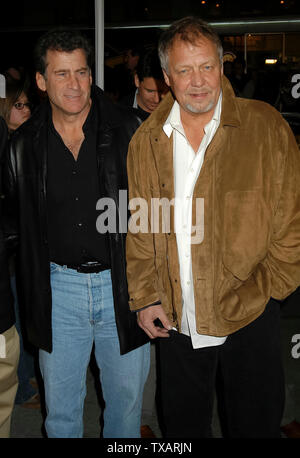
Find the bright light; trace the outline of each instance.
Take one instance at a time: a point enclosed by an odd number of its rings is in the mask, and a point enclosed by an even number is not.
[[[202,0],[201,3],[204,4],[207,2],[204,0]]]
[[[276,64],[277,63],[277,59],[265,59],[265,64]]]

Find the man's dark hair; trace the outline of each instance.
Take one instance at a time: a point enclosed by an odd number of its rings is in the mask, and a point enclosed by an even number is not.
[[[162,80],[164,79],[158,55],[158,52],[156,48],[148,48],[141,54],[136,68],[136,73],[138,77],[140,82],[144,80],[144,78],[151,77],[155,79]]]
[[[47,65],[46,62],[46,55],[48,50],[64,52],[71,52],[77,49],[82,49],[85,53],[88,66],[91,68],[93,59],[93,49],[88,39],[78,31],[70,30],[51,30],[40,37],[36,45],[34,53],[35,67],[37,72],[45,75]]]
[[[216,46],[221,63],[223,58],[223,51],[222,44],[218,35],[212,28],[210,25],[198,17],[189,16],[174,22],[171,26],[162,33],[159,40],[158,52],[162,68],[168,73],[168,51],[172,46],[175,39],[179,38],[180,40],[195,44],[201,35],[212,41]]]

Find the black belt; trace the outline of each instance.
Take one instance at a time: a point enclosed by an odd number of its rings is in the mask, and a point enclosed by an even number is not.
[[[98,273],[102,271],[110,269],[111,268],[107,265],[102,263],[92,261],[90,262],[83,263],[79,265],[66,265],[67,268],[73,269],[80,273]]]

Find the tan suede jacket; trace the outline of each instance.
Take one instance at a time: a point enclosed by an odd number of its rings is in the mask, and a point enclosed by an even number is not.
[[[193,202],[193,218],[195,218],[196,198],[204,198],[204,237],[202,243],[192,244],[192,263],[196,312],[197,333],[216,336],[228,335],[251,322],[262,313],[269,298],[283,299],[297,288],[300,283],[300,153],[293,135],[287,123],[274,108],[263,102],[235,97],[230,83],[224,76],[222,81],[223,101],[220,126],[207,150],[202,168],[194,189]],[[127,270],[131,310],[135,311],[159,300],[172,323],[180,331],[182,311],[182,299],[176,238],[174,231],[174,215],[171,215],[170,232],[146,233],[127,233]],[[169,93],[155,111],[140,127],[131,140],[128,156],[129,198],[141,197],[150,203],[152,197],[172,199],[174,195],[173,155],[173,139],[167,137],[162,128],[175,101]]]

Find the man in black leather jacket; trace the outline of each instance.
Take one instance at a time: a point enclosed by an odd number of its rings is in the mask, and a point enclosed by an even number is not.
[[[149,345],[137,325],[135,314],[129,312],[125,262],[125,245],[127,213],[124,203],[127,188],[126,159],[128,143],[141,121],[134,111],[114,105],[99,88],[91,86],[91,50],[86,38],[74,31],[52,31],[40,38],[35,52],[37,84],[40,90],[47,91],[49,102],[42,104],[29,120],[13,136],[4,175],[6,216],[5,221],[8,241],[12,245],[18,244],[22,296],[25,307],[28,337],[33,344],[40,348],[39,357],[40,367],[44,382],[47,416],[45,425],[48,437],[83,437],[83,409],[86,371],[94,343],[105,405],[103,437],[139,437],[141,407],[144,384],[149,370]],[[113,230],[105,234],[105,225],[97,223],[106,213],[95,211],[108,201],[115,205]]]
[[[2,228],[2,207],[0,207],[0,220],[1,224],[0,231],[0,321],[0,438],[9,437],[10,431],[11,415],[18,385],[17,374],[17,369],[19,357],[19,337],[14,325],[15,321],[13,299],[10,287],[8,264],[8,259],[4,243]],[[0,165],[2,168],[2,161],[7,139],[7,128],[4,120],[0,117]],[[0,196],[1,194],[1,183],[0,181]]]

